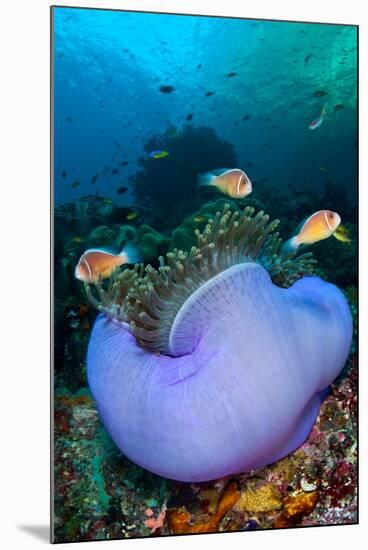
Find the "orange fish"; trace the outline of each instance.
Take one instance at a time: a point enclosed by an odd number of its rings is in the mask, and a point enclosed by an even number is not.
[[[126,245],[120,253],[116,254],[100,249],[90,249],[84,252],[80,258],[75,270],[75,277],[85,283],[95,283],[103,279],[110,277],[112,273],[116,268],[125,264],[132,264],[140,262],[137,250],[131,245]]]
[[[284,246],[284,250],[288,252],[296,251],[300,245],[309,245],[328,238],[335,233],[341,222],[341,219],[338,213],[328,210],[321,210],[313,214],[304,221],[299,227],[297,231],[297,234],[287,241]]]
[[[199,175],[199,187],[208,186],[215,186],[218,190],[232,198],[238,199],[243,198],[250,194],[252,191],[252,184],[245,172],[239,169],[219,169]]]

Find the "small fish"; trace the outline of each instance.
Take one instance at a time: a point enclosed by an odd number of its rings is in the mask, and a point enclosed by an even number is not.
[[[247,113],[245,116],[244,114],[243,121],[247,121],[250,117],[249,113],[248,115]]]
[[[319,116],[311,121],[308,126],[309,130],[313,130],[319,127],[323,123],[324,117],[326,112],[324,107],[323,107]]]
[[[205,97],[209,97],[213,95],[214,95],[215,92],[209,91],[205,93]]]
[[[128,161],[122,161],[121,163],[121,167],[127,166],[129,163]]]
[[[80,243],[85,242],[85,239],[84,238],[80,236],[77,236],[72,239],[74,243],[75,242]]]
[[[109,205],[113,205],[114,203],[112,199],[108,198],[103,198],[103,203]]]
[[[125,264],[134,264],[139,262],[139,255],[136,249],[131,245],[127,244],[118,255],[101,249],[89,249],[82,254],[75,269],[75,277],[79,280],[85,283],[91,284],[110,277],[112,273],[116,268]]]
[[[155,159],[159,159],[164,158],[169,156],[169,152],[165,150],[156,150],[149,153],[149,157]]]
[[[186,120],[189,121],[193,119],[193,113],[189,113],[186,117]]]
[[[328,238],[335,233],[341,222],[341,219],[338,213],[328,210],[321,210],[316,212],[306,219],[297,229],[297,234],[290,239],[284,244],[283,249],[286,253],[295,252],[300,245],[309,245]]]
[[[90,328],[90,322],[89,324],[88,320],[84,320],[81,326],[82,330],[86,332],[89,332]]]
[[[344,109],[345,108],[344,104],[339,103],[341,104],[336,104],[334,108],[334,111],[340,111]]]
[[[112,168],[111,174],[114,175],[118,174],[119,173],[119,169],[115,168],[113,170]]]
[[[126,219],[130,221],[132,221],[138,218],[139,217],[139,213],[135,212],[136,211],[132,211],[130,212],[126,215]]]
[[[244,198],[252,192],[252,184],[245,172],[239,169],[220,169],[205,173],[199,175],[199,187],[208,186],[213,186],[223,193],[233,198]]]
[[[167,93],[167,94],[171,93],[175,90],[174,86],[168,85],[161,85],[159,89],[161,93]]]
[[[318,98],[327,95],[327,92],[323,90],[315,90],[317,91],[313,92],[313,96]]]
[[[312,56],[314,54],[307,54],[309,55],[305,56],[304,61],[305,63],[309,63],[308,62]]]
[[[63,179],[64,178],[65,179],[67,175],[67,172],[65,171],[63,171],[61,175]]]
[[[73,181],[72,188],[74,189],[78,188],[80,186],[81,182],[79,181],[75,181],[74,183]]]
[[[116,192],[119,194],[123,194],[128,191],[128,188],[124,186],[122,186],[118,188]]]
[[[323,173],[327,173],[328,171],[327,167],[323,165],[319,165],[318,168],[319,171]]]
[[[206,221],[207,219],[208,218],[203,215],[198,215],[193,218],[193,219],[195,223],[201,223]]]
[[[350,238],[348,229],[344,226],[340,225],[337,229],[333,234],[334,237],[339,241],[345,243],[351,243],[351,238]]]
[[[99,174],[98,173],[96,174],[91,178],[90,183],[93,184],[95,183],[98,178]]]
[[[233,71],[231,73],[230,71],[227,75],[228,79],[229,78],[236,76],[238,73]]]
[[[68,116],[67,115],[66,120],[69,122],[73,122],[74,119],[72,118],[74,117]]]
[[[199,63],[197,66],[197,69],[201,69],[202,67],[201,63],[200,65]]]

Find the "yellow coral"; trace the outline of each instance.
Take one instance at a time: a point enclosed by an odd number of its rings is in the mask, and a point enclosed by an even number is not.
[[[293,495],[286,496],[283,500],[283,512],[273,521],[273,527],[278,528],[282,528],[295,526],[301,519],[304,514],[311,513],[315,508],[319,498],[319,492],[317,491],[307,493],[303,492]]]
[[[257,489],[253,489],[249,488],[241,494],[240,498],[236,506],[236,509],[251,512],[265,512],[282,509],[282,498],[278,490],[271,484],[266,484]]]

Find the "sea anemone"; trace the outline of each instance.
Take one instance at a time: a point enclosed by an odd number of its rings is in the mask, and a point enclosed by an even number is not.
[[[270,222],[268,216],[249,207],[241,213],[232,211],[226,206],[206,226],[203,232],[196,231],[197,245],[188,251],[174,250],[160,260],[160,267],[137,265],[134,269],[114,273],[106,288],[99,282],[94,293],[90,286],[86,287],[89,300],[103,313],[96,320],[89,344],[87,363],[88,381],[100,415],[108,432],[122,452],[139,465],[162,476],[183,481],[204,481],[260,467],[275,461],[297,448],[306,439],[316,418],[327,387],[340,372],[348,355],[352,333],[351,314],[345,298],[338,288],[312,275],[314,261],[310,252],[299,256],[285,255],[281,252],[281,240],[276,230],[279,221]]]

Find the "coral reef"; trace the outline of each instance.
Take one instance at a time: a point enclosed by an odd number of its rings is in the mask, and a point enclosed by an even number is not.
[[[99,422],[94,404],[86,385],[85,356],[89,333],[96,314],[87,302],[83,287],[74,280],[72,271],[79,256],[86,247],[89,233],[102,224],[112,227],[117,223],[121,232],[116,241],[117,250],[128,240],[135,240],[137,232],[136,226],[124,223],[124,216],[102,218],[102,212],[106,210],[102,200],[89,198],[86,203],[96,212],[95,218],[88,218],[83,226],[72,213],[76,209],[73,202],[57,208],[55,214],[55,274],[56,282],[55,315],[55,509],[56,518],[55,535],[57,542],[165,535],[174,533],[168,522],[168,514],[186,511],[190,514],[189,523],[194,526],[211,520],[228,480],[190,485],[166,480],[139,468],[119,453]],[[300,449],[273,465],[234,478],[241,496],[236,504],[224,515],[218,526],[218,531],[268,529],[283,521],[283,499],[305,494],[303,489],[318,491],[318,501],[313,511],[306,510],[288,521],[288,525],[304,526],[357,523],[357,359],[356,354],[357,320],[356,261],[352,245],[351,262],[346,271],[341,252],[350,252],[348,247],[329,239],[314,246],[313,251],[318,258],[318,273],[335,283],[335,273],[343,270],[340,283],[350,304],[354,323],[354,334],[349,361],[340,376],[332,385],[312,432]],[[245,203],[266,210],[279,219],[283,235],[288,236],[301,218],[311,212],[318,203],[312,194],[303,194],[303,207],[294,215],[292,206],[293,196],[281,190],[274,201],[266,187],[257,187],[257,202],[251,196]],[[188,235],[198,228],[202,232],[208,220],[204,206],[190,215]],[[159,525],[154,532],[146,524],[148,507]],[[181,250],[196,243],[183,239]],[[350,229],[354,236],[356,219],[352,215]],[[224,206],[213,200],[213,210],[221,210]],[[179,211],[173,227],[183,223]],[[196,215],[204,214],[205,219],[192,223]],[[162,518],[165,501],[167,510]],[[165,238],[173,238],[168,231]]]
[[[169,151],[169,156],[163,159],[153,159],[148,156],[140,158],[141,169],[132,177],[131,182],[137,204],[148,206],[157,214],[156,228],[160,230],[175,227],[178,214],[182,217],[193,211],[193,207],[199,206],[203,201],[197,194],[197,178],[199,173],[214,168],[212,159],[216,159],[217,166],[234,167],[238,164],[233,146],[229,143],[219,138],[212,128],[185,125],[182,130],[174,133],[168,132],[155,136],[148,140],[144,147],[147,153],[156,150],[163,149]],[[175,182],[175,198],[173,194],[173,182]]]
[[[92,398],[87,390],[74,393],[58,390],[55,397],[55,509],[56,519],[55,532],[56,542],[102,539],[116,539],[174,534],[178,534],[178,530],[201,526],[208,527],[226,487],[233,483],[228,491],[233,494],[234,502],[221,518],[218,525],[210,525],[211,532],[262,529],[274,527],[324,525],[357,523],[357,371],[356,354],[352,353],[343,373],[332,385],[330,394],[322,405],[319,416],[311,433],[302,447],[284,459],[268,467],[235,477],[202,484],[189,484],[165,480],[137,467],[118,451],[99,422]],[[152,533],[151,523],[147,526],[147,509],[151,510],[156,521],[163,511],[165,502],[167,510],[161,526]]]
[[[240,496],[236,482],[231,482],[224,490],[220,496],[214,512],[208,520],[200,523],[191,523],[191,516],[185,509],[179,510],[169,510],[167,516],[167,522],[169,531],[173,534],[204,533],[212,533],[218,531],[220,523],[226,515],[233,507],[237,502]]]
[[[148,225],[143,224],[139,229],[137,233],[137,241],[139,244],[139,249],[141,250],[142,256],[144,263],[153,263],[157,262],[158,257],[164,254],[168,251],[170,244],[170,238],[163,235]]]

